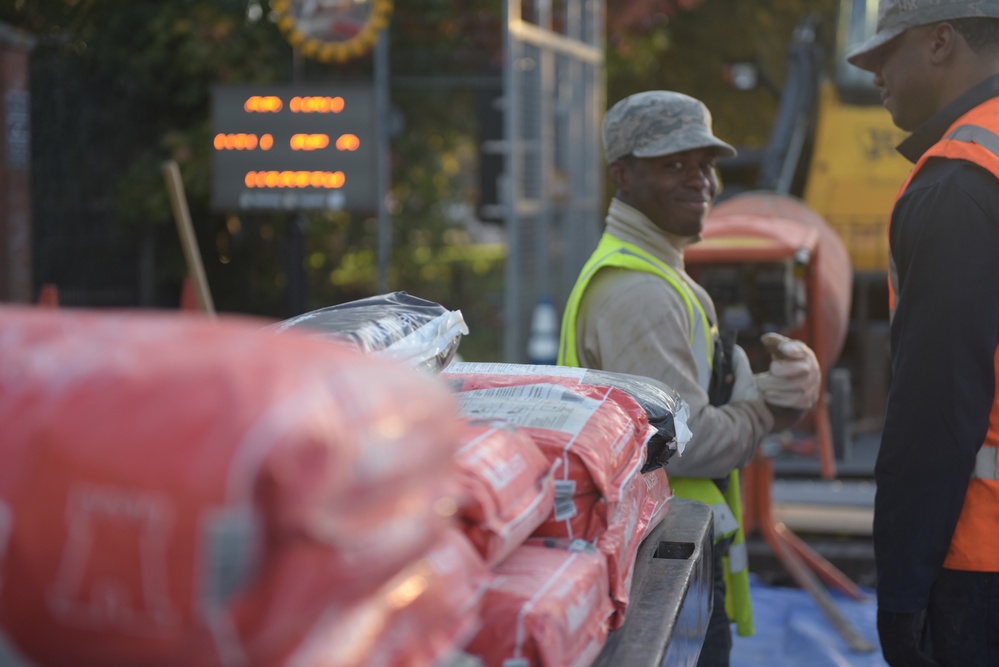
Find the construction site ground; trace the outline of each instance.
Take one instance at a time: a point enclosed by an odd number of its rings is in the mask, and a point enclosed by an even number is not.
[[[877,639],[874,589],[876,578],[871,530],[875,487],[872,474],[881,433],[871,431],[854,433],[842,459],[838,460],[834,479],[822,479],[817,458],[782,451],[773,457],[774,478],[772,496],[774,518],[782,523],[816,552],[860,587],[868,598],[856,601],[836,589],[825,588],[844,622],[872,647],[872,651],[855,651],[812,594],[800,587],[763,537],[756,533],[747,537],[755,627],[755,635],[749,638],[735,638],[732,654],[732,667],[834,667],[881,667],[885,665]]]

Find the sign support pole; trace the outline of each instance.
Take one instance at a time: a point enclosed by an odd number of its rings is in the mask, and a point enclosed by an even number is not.
[[[377,287],[378,292],[383,294],[389,292],[388,277],[392,243],[392,231],[390,213],[388,209],[388,194],[390,185],[389,130],[390,105],[389,98],[389,31],[387,27],[379,33],[374,55],[375,75],[375,97],[377,149],[376,153],[377,187],[378,254]]]
[[[305,236],[305,231],[307,227],[307,218],[301,211],[297,211],[289,217],[286,241],[287,265],[286,307],[291,318],[305,312],[306,308]],[[302,56],[298,48],[293,46],[292,51],[292,80],[296,85],[303,81],[303,65]]]

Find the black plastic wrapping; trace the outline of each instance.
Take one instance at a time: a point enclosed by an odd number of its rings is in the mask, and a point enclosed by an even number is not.
[[[581,383],[585,384],[611,386],[623,390],[634,398],[644,409],[652,426],[656,428],[656,435],[649,440],[647,463],[640,472],[645,473],[664,465],[676,450],[678,438],[677,420],[683,420],[680,436],[683,437],[688,408],[677,392],[664,383],[642,376],[591,369],[587,369]]]

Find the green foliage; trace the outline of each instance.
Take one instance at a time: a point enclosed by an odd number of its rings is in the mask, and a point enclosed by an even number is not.
[[[248,0],[17,0],[0,4],[0,20],[33,33],[40,41],[32,55],[36,273],[39,281],[71,282],[115,268],[133,281],[139,256],[152,248],[155,290],[154,305],[175,305],[185,268],[159,167],[166,158],[178,161],[215,303],[220,310],[284,318],[295,314],[285,292],[299,271],[304,271],[308,310],[375,294],[378,277],[378,222],[373,214],[317,213],[304,216],[304,268],[290,263],[288,248],[297,224],[287,215],[224,214],[210,209],[211,144],[210,93],[214,84],[287,82],[295,74],[305,81],[372,77],[371,55],[338,66],[293,59],[292,51],[267,15],[267,0],[259,0],[262,18],[248,18]],[[391,32],[392,105],[401,129],[392,139],[391,244],[388,285],[463,311],[472,331],[462,346],[477,358],[497,357],[504,256],[491,246],[480,247],[469,237],[464,223],[475,200],[478,147],[475,81],[497,76],[502,62],[501,4],[493,0],[410,0],[396,3]],[[776,0],[764,4],[737,0],[607,0],[614,19],[607,49],[608,104],[641,89],[670,88],[700,97],[713,109],[717,133],[736,144],[760,147],[768,137],[777,99],[764,89],[739,94],[722,82],[723,65],[736,60],[759,61],[778,84],[782,79],[786,47],[794,25],[805,12],[820,12],[831,31],[835,0]],[[69,239],[96,238],[92,252],[78,253]]]
[[[679,10],[647,32],[609,37],[607,55],[608,105],[641,90],[661,89],[674,90],[702,99],[712,111],[716,133],[731,143],[751,147],[762,147],[768,139],[776,110],[777,96],[764,88],[742,92],[730,88],[724,81],[725,64],[746,61],[758,63],[779,87],[785,76],[787,49],[795,26],[803,16],[816,12],[823,20],[823,43],[831,44],[835,18],[836,0],[780,0],[764,3],[752,3],[741,0],[706,0],[692,10]]]

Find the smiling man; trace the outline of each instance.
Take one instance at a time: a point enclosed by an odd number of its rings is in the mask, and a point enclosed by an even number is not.
[[[621,100],[606,113],[603,130],[605,154],[616,193],[609,207],[604,234],[573,288],[563,319],[558,363],[654,378],[676,389],[689,405],[692,436],[682,457],[671,459],[668,469],[673,494],[706,502],[713,508],[715,532],[714,605],[698,666],[728,666],[731,647],[730,619],[741,636],[752,634],[746,554],[738,519],[741,515],[738,470],[750,460],[767,432],[786,429],[814,404],[819,392],[821,374],[813,352],[802,343],[769,333],[765,342],[777,358],[759,379],[753,375],[746,355],[737,345],[726,350],[718,336],[715,307],[708,293],[684,271],[684,248],[699,240],[705,218],[719,189],[714,163],[720,156],[734,156],[734,148],[712,135],[710,111],[700,101],[674,91],[647,91]]]
[[[999,353],[999,0],[880,0],[877,34],[848,54],[848,62],[872,72],[884,105],[898,127],[913,132],[897,149],[915,165],[892,210],[889,230],[892,380],[876,469],[874,540],[877,571],[878,627],[884,656],[892,667],[935,664],[969,667],[999,664]]]

